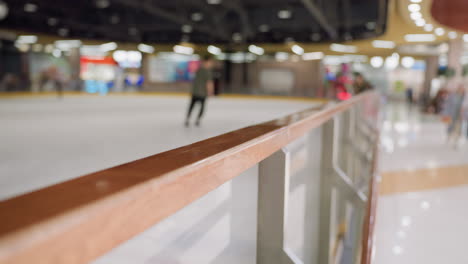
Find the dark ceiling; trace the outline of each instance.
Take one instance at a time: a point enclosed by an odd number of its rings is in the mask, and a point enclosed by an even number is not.
[[[301,42],[322,42],[369,38],[382,34],[385,30],[388,0],[181,0],[35,0],[2,0],[8,5],[9,13],[5,19],[0,21],[0,28],[12,29],[51,34],[69,38],[84,38],[130,42],[161,43],[176,43],[182,41],[189,41],[195,43],[233,43],[237,42],[280,43],[290,40]]]

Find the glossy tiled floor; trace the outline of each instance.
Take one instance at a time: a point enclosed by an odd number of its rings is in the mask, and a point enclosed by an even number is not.
[[[456,149],[446,144],[445,127],[437,118],[420,115],[416,109],[410,109],[401,104],[394,104],[388,107],[386,120],[383,131],[382,142],[383,147],[381,158],[382,181],[380,185],[380,194],[377,212],[375,254],[373,258],[373,264],[413,264],[417,263],[432,264],[446,263],[457,264],[468,263],[468,254],[466,254],[465,238],[468,237],[466,202],[468,198],[468,148],[466,144]]]

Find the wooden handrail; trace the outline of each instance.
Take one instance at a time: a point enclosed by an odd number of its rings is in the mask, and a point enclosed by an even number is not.
[[[167,217],[253,166],[281,148],[361,101],[376,94],[369,92],[335,105],[327,105],[321,109],[313,108],[272,121],[238,130],[186,146],[81,177],[0,202],[0,263],[84,263],[94,259]]]

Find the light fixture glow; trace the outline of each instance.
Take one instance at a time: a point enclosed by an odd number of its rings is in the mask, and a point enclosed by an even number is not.
[[[38,38],[37,36],[33,35],[19,35],[16,41],[17,43],[26,44],[32,44],[37,42]]]
[[[269,31],[270,29],[270,28],[267,24],[263,24],[259,26],[259,31],[264,33]]]
[[[405,35],[405,40],[408,42],[431,42],[436,40],[436,38],[434,34],[409,34]]]
[[[42,44],[34,44],[32,50],[35,52],[41,52],[43,47]]]
[[[445,34],[445,30],[444,29],[439,27],[440,28],[436,28],[435,31],[434,31],[437,36],[441,36]]]
[[[61,50],[57,49],[54,49],[52,53],[53,56],[57,58],[61,57],[62,53]]]
[[[191,47],[184,46],[180,45],[175,45],[173,48],[174,52],[176,53],[188,55],[192,55],[194,53],[194,49]]]
[[[334,43],[330,45],[330,50],[337,52],[350,53],[355,53],[357,52],[357,48],[356,46],[348,45],[338,44]]]
[[[77,48],[81,46],[82,42],[79,40],[59,40],[54,42],[57,49],[64,51],[68,51],[73,48]]]
[[[308,53],[305,53],[302,55],[302,59],[305,60],[319,60],[323,58],[324,57],[324,53],[322,52],[312,52]]]
[[[30,13],[36,12],[38,10],[38,6],[36,4],[30,3],[26,3],[24,6],[24,11]]]
[[[115,42],[110,42],[108,43],[107,43],[100,45],[100,49],[104,52],[112,51],[113,50],[117,49],[118,46],[117,45]]]
[[[399,59],[400,57],[397,53],[393,53],[392,55],[386,58],[385,63],[385,68],[389,70],[393,70],[397,68],[399,63]]]
[[[432,31],[433,29],[433,25],[431,24],[428,24],[424,25],[424,30],[428,32]]]
[[[392,49],[396,47],[395,42],[391,41],[377,40],[373,40],[372,43],[373,47],[378,48]]]
[[[415,21],[416,26],[421,27],[423,27],[426,23],[424,19],[419,19]]]
[[[182,32],[185,33],[191,33],[192,31],[192,26],[187,24],[185,26],[184,24],[181,28]]]
[[[423,1],[421,0],[411,0],[412,3],[420,3]]]
[[[7,4],[4,1],[0,0],[0,20],[2,20],[6,18],[9,12],[9,8]]]
[[[280,62],[288,60],[289,56],[289,53],[285,52],[279,52],[275,53],[275,59]]]
[[[413,67],[415,63],[415,59],[413,57],[405,56],[407,57],[403,57],[401,61],[402,66],[406,68],[411,68]]]
[[[304,54],[304,49],[300,46],[296,44],[292,46],[291,49],[295,54],[300,55]]]
[[[384,61],[382,57],[379,56],[375,56],[371,58],[370,62],[371,66],[375,68],[379,68],[383,65]]]
[[[139,44],[137,48],[138,48],[139,51],[146,53],[150,53],[150,54],[154,52],[154,47],[146,44],[140,43],[142,44]]]
[[[207,47],[207,51],[212,54],[215,55],[220,55],[222,53],[221,49],[213,45],[210,45]]]
[[[413,12],[410,14],[410,18],[414,20],[422,19],[422,14],[419,12]]]
[[[468,34],[464,34],[463,37],[464,42],[468,42]]]
[[[451,39],[456,39],[458,36],[457,32],[452,31],[448,33],[448,37]]]
[[[278,11],[278,14],[277,14],[280,19],[290,19],[292,16],[292,12],[290,10],[285,9]]]
[[[221,0],[207,0],[207,3],[211,5],[217,5],[221,3],[223,1]]]
[[[202,20],[203,20],[203,14],[199,12],[194,12],[196,13],[192,13],[191,18],[193,21],[198,22]]]
[[[255,45],[249,45],[248,50],[252,53],[260,56],[264,54],[264,49]]]
[[[413,3],[413,4],[408,5],[408,10],[411,12],[417,12],[421,11],[421,7],[420,4]]]

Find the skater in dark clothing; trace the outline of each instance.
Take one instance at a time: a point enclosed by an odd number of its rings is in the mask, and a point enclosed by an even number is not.
[[[214,93],[214,84],[212,70],[214,63],[213,59],[209,56],[205,56],[202,61],[200,67],[196,73],[192,86],[191,96],[191,100],[187,114],[185,122],[185,126],[189,127],[190,117],[192,112],[195,104],[200,103],[200,108],[195,125],[198,126],[200,125],[200,121],[204,113],[205,107],[206,98]]]

